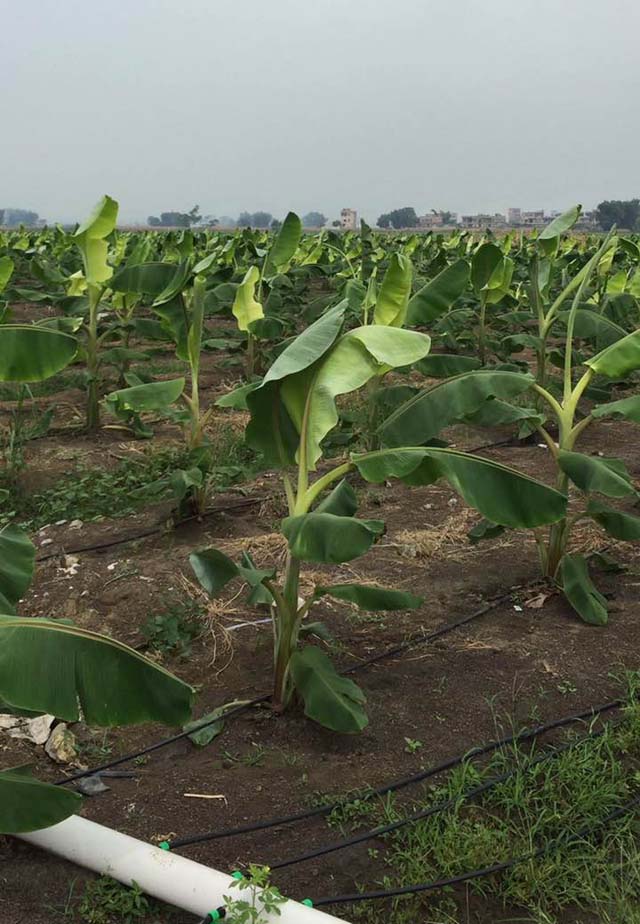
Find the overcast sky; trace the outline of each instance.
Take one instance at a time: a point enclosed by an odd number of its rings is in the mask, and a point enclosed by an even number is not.
[[[0,0],[0,206],[32,208],[50,220],[80,218],[105,191],[120,200],[123,221],[141,220],[167,209],[188,210],[197,202],[204,213],[237,215],[240,210],[299,211],[318,209],[333,219],[343,205],[355,207],[370,221],[391,208],[412,204],[420,214],[434,207],[464,212],[505,210],[508,206],[562,208],[579,201],[589,208],[602,199],[640,196],[640,118],[639,0],[26,0]]]

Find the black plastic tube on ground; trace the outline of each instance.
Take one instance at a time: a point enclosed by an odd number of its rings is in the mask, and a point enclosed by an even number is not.
[[[270,699],[269,693],[247,702],[224,713],[182,732],[161,740],[140,750],[123,756],[90,769],[76,773],[57,781],[54,785],[65,785],[84,778],[97,774],[155,751],[185,738],[220,721],[221,718],[228,719],[254,706],[265,702]]]
[[[421,633],[408,639],[396,646],[373,656],[345,670],[344,674],[352,674],[373,664],[422,644],[426,644],[473,621],[496,607],[513,595],[513,590],[484,605],[479,609],[457,621],[446,624],[427,634]],[[191,729],[163,739],[145,748],[128,754],[85,771],[80,771],[56,782],[55,785],[64,785],[91,776],[133,760],[176,742],[218,721],[221,716],[217,717]],[[266,694],[229,711],[223,717],[228,718],[269,700],[271,695]]]
[[[538,756],[523,767],[519,767],[495,777],[490,778],[481,784],[456,796],[388,824],[318,848],[285,860],[270,863],[269,868],[273,871],[285,868],[321,857],[384,836],[409,825],[419,822],[453,808],[460,804],[471,800],[512,778],[521,771],[527,772],[533,767],[556,758],[562,754],[602,735],[605,731],[599,730]]]
[[[379,900],[443,889],[508,870],[578,841],[585,839],[611,823],[635,810],[640,804],[640,795],[610,813],[594,825],[586,826],[573,834],[565,835],[551,841],[543,847],[522,856],[464,873],[450,878],[396,888],[321,898],[313,901],[314,908],[330,905],[353,903],[370,900]]]
[[[362,794],[371,798],[385,795],[418,783],[452,769],[467,760],[490,754],[499,748],[532,740],[547,732],[578,722],[591,719],[610,711],[621,708],[624,704],[623,700],[618,699],[535,727],[513,735],[494,740],[483,746],[477,747],[417,773],[396,780]],[[174,839],[170,842],[170,849],[178,849],[195,844],[250,833],[329,814],[347,801],[343,799],[305,811],[234,828],[202,833]]]

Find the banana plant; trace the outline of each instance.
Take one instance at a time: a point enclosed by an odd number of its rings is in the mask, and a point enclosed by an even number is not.
[[[8,305],[7,301],[2,298],[2,294],[6,288],[14,272],[15,265],[12,259],[7,255],[0,257],[0,323],[4,320]]]
[[[190,383],[187,387],[185,377],[146,383],[130,374],[126,376],[129,386],[111,393],[106,398],[106,404],[115,415],[127,421],[132,421],[136,432],[141,435],[152,435],[139,418],[142,413],[154,412],[167,415],[178,404],[185,410],[178,418],[183,420],[186,447],[194,464],[189,469],[177,471],[156,485],[158,491],[171,490],[179,503],[179,513],[183,515],[193,510],[198,514],[204,512],[208,496],[207,474],[210,468],[211,456],[206,444],[205,428],[213,408],[202,411],[199,382],[204,323],[204,310],[206,291],[205,276],[196,275],[190,287],[185,286],[188,270],[177,268],[176,276],[153,304],[161,307],[179,296],[182,308],[179,327],[175,330],[177,355],[188,362]]]
[[[480,245],[474,254],[471,263],[471,280],[474,290],[480,301],[478,340],[479,357],[481,364],[485,365],[487,350],[487,306],[500,302],[509,291],[514,269],[514,261],[504,253],[502,249],[492,242],[487,242]]]
[[[89,724],[107,727],[152,721],[181,726],[190,716],[194,690],[163,668],[115,640],[55,619],[27,618],[16,615],[15,607],[30,586],[34,568],[35,550],[27,535],[16,526],[5,526],[0,532],[0,710],[34,718],[47,713],[68,722],[84,721]],[[28,766],[23,765],[0,770],[0,833],[21,833],[54,825],[78,811],[82,800],[76,792],[39,781],[32,776]]]
[[[607,621],[606,601],[591,582],[585,557],[569,550],[572,526],[586,517],[593,520],[617,539],[640,540],[640,518],[604,504],[600,498],[634,498],[638,496],[625,465],[617,459],[590,456],[576,451],[576,444],[583,433],[594,421],[605,418],[625,419],[640,423],[640,397],[636,395],[596,404],[589,412],[581,406],[595,379],[620,382],[640,368],[640,329],[627,334],[620,331],[617,339],[599,353],[576,364],[574,360],[576,324],[591,277],[604,254],[617,246],[614,238],[608,234],[586,265],[567,286],[574,296],[567,320],[562,386],[559,395],[540,384],[533,375],[507,370],[472,370],[459,374],[415,395],[386,419],[381,428],[383,445],[401,445],[409,441],[421,443],[434,439],[445,426],[461,421],[478,425],[514,422],[526,418],[531,421],[545,442],[556,465],[556,490],[565,496],[571,487],[583,500],[582,506],[550,525],[546,538],[542,530],[535,531],[543,574],[558,585],[575,611],[588,623],[601,624]],[[490,518],[473,529],[469,537],[475,541],[501,532],[504,524],[498,525]],[[547,415],[512,401],[527,396],[541,398]],[[548,416],[557,428],[557,442],[552,436],[546,423]]]
[[[100,424],[100,399],[99,376],[100,359],[99,350],[102,338],[99,333],[98,322],[99,308],[102,296],[113,273],[113,269],[108,260],[108,244],[107,239],[115,229],[118,212],[118,203],[111,197],[104,195],[87,220],[79,226],[72,236],[81,254],[84,269],[72,275],[69,293],[79,295],[85,292],[88,298],[88,316],[82,327],[85,337],[85,344],[87,375],[87,409],[86,422],[88,430],[96,430]]]
[[[431,340],[426,334],[397,327],[371,324],[345,330],[348,302],[344,299],[308,328],[280,354],[260,384],[251,383],[217,401],[219,405],[248,409],[247,443],[263,454],[267,463],[280,470],[289,514],[280,526],[288,546],[287,562],[279,579],[274,568],[260,569],[246,553],[238,564],[216,548],[210,548],[191,555],[193,571],[206,591],[215,597],[229,581],[237,577],[249,586],[251,602],[270,602],[273,617],[274,675],[272,706],[278,712],[284,711],[296,696],[303,700],[306,715],[339,732],[357,732],[367,724],[364,693],[349,679],[339,675],[321,648],[300,643],[318,628],[304,622],[314,602],[326,595],[369,609],[405,609],[420,606],[420,598],[406,592],[353,583],[322,583],[304,600],[300,595],[300,575],[305,563],[337,564],[353,560],[368,551],[384,533],[383,521],[356,518],[357,498],[346,477],[353,472],[370,482],[380,483],[394,476],[414,485],[430,484],[444,477],[471,504],[500,524],[535,526],[554,522],[564,515],[567,500],[562,494],[508,468],[480,458],[442,448],[410,446],[353,454],[345,461],[314,477],[323,455],[323,442],[339,420],[335,398],[366,386],[371,379],[391,369],[407,366],[428,355]]]
[[[298,248],[302,232],[302,226],[299,216],[289,211],[270,247],[262,250],[256,250],[256,256],[261,255],[263,259],[260,268],[254,264],[249,267],[237,289],[232,309],[239,330],[247,335],[247,359],[246,374],[249,379],[256,373],[256,338],[259,337],[265,320],[264,293],[265,286],[272,287],[276,278],[286,273]]]

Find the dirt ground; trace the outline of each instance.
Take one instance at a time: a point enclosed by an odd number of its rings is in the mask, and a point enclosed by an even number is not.
[[[240,824],[305,809],[321,794],[335,794],[385,782],[470,749],[504,729],[574,713],[620,693],[614,674],[638,666],[638,551],[630,544],[615,544],[592,526],[576,528],[574,547],[588,551],[605,547],[629,568],[624,574],[600,574],[599,585],[610,601],[610,625],[598,629],[584,625],[561,598],[539,580],[535,542],[527,533],[511,532],[473,547],[465,535],[478,516],[445,484],[411,489],[402,485],[368,486],[354,482],[361,504],[359,514],[386,519],[387,534],[365,557],[330,570],[333,580],[371,580],[424,595],[424,605],[411,612],[366,615],[326,598],[314,606],[312,616],[327,623],[334,637],[333,649],[342,668],[351,666],[422,628],[430,630],[475,611],[483,602],[511,593],[485,615],[436,641],[358,671],[357,680],[367,695],[370,724],[360,736],[339,736],[308,721],[298,712],[276,717],[267,707],[255,708],[229,721],[222,735],[203,750],[183,740],[124,767],[132,777],[104,779],[110,790],[84,801],[82,815],[150,842]],[[265,472],[240,491],[230,491],[214,500],[219,512],[180,527],[102,549],[78,550],[148,531],[166,519],[167,505],[155,505],[134,516],[97,523],[50,525],[35,537],[40,561],[33,586],[21,607],[24,614],[64,616],[133,645],[143,645],[141,626],[171,600],[201,599],[187,561],[190,552],[213,545],[232,555],[249,548],[258,566],[281,562],[285,547],[275,532],[284,508],[277,475]],[[208,604],[205,625],[188,658],[165,657],[164,664],[198,689],[196,717],[229,700],[246,699],[268,692],[272,656],[269,624],[245,625],[267,615],[248,608],[232,584],[218,601]],[[78,868],[9,839],[0,839],[0,924],[43,924],[60,920],[72,880],[85,876]],[[227,872],[250,861],[268,865],[335,838],[321,817],[304,823],[186,848],[183,854]],[[139,451],[139,443],[112,429],[92,438],[68,431],[29,444],[29,477],[38,488],[51,483],[80,458],[89,465],[114,465],[110,459]],[[274,878],[284,893],[298,899],[353,890],[354,882],[373,887],[381,873],[363,845],[285,870]],[[602,421],[590,429],[579,448],[622,457],[636,482],[640,477],[637,437],[631,425]],[[172,732],[157,725],[99,733],[103,754],[78,762],[92,765],[135,750]],[[529,443],[484,450],[483,454],[546,480],[552,480],[547,449]],[[38,747],[1,736],[3,766],[32,762],[39,777],[55,781],[72,769],[54,764]],[[460,449],[504,439],[505,432],[459,428],[448,433]],[[498,909],[474,898],[471,907],[480,924],[516,917],[518,909]],[[80,392],[64,395],[67,412],[56,425],[76,422]],[[222,381],[212,373],[203,392],[211,397],[236,374],[230,369]],[[302,574],[310,586],[329,571],[314,565]],[[406,753],[406,737],[423,742],[419,753]],[[64,555],[77,556],[77,573],[70,574]],[[176,438],[168,427],[157,435],[160,442]]]

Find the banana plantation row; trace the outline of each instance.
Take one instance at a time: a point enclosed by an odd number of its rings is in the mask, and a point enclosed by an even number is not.
[[[215,547],[194,550],[189,559],[195,578],[213,599],[234,579],[243,583],[249,605],[268,609],[273,623],[272,709],[279,713],[300,702],[309,718],[337,732],[358,733],[368,722],[362,689],[338,671],[320,644],[323,627],[307,618],[315,601],[328,596],[369,611],[418,609],[423,600],[410,592],[362,583],[322,583],[309,591],[304,569],[350,562],[366,553],[385,532],[383,520],[358,518],[357,484],[398,480],[417,487],[443,479],[480,515],[468,538],[474,543],[509,530],[530,530],[537,546],[542,576],[558,588],[581,620],[596,626],[608,621],[607,602],[592,581],[585,556],[572,549],[572,529],[588,518],[615,540],[640,540],[636,487],[621,460],[581,452],[581,438],[592,422],[609,417],[640,424],[640,313],[640,242],[615,233],[591,237],[571,234],[581,208],[572,208],[539,233],[474,236],[468,233],[380,236],[363,224],[360,232],[303,234],[299,218],[290,212],[277,234],[257,231],[118,232],[118,204],[107,196],[73,234],[56,228],[0,235],[0,381],[27,388],[77,364],[84,370],[87,432],[115,423],[141,440],[151,439],[157,421],[168,420],[183,430],[186,465],[156,483],[157,494],[174,500],[176,520],[204,513],[211,498],[214,455],[208,438],[214,408],[201,401],[201,361],[205,352],[236,361],[242,380],[215,405],[244,412],[246,444],[267,468],[278,471],[288,513],[279,526],[288,551],[281,572],[254,559],[247,550],[235,561]],[[126,645],[60,620],[21,617],[17,611],[34,573],[35,549],[26,531],[13,522],[0,530],[0,710],[108,726],[151,721],[182,725],[191,715],[194,690]],[[37,781],[21,768],[0,770],[0,832],[21,832],[54,824],[78,810],[79,794]],[[457,422],[486,428],[507,427],[515,438],[544,443],[556,470],[552,486],[509,467],[447,445],[446,429]],[[155,377],[143,371],[152,345],[171,343],[180,375]],[[344,397],[361,391],[365,414],[359,432],[350,427]],[[9,503],[10,489],[3,487],[0,502]]]

